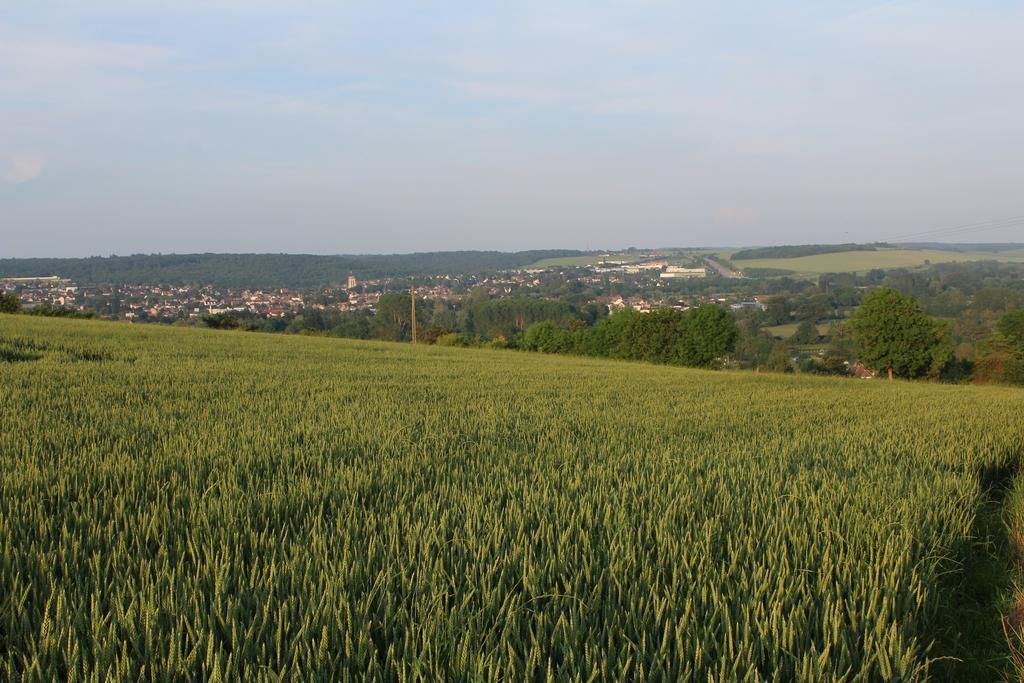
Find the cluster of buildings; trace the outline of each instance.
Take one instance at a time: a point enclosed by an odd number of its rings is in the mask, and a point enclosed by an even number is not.
[[[269,290],[224,288],[208,286],[199,287],[175,286],[165,284],[80,286],[68,279],[57,276],[32,277],[0,279],[0,289],[18,296],[22,308],[30,310],[42,306],[47,306],[96,311],[105,317],[133,320],[181,320],[209,314],[243,312],[265,317],[283,317],[301,309],[307,304],[307,295],[287,288]],[[377,300],[369,294],[366,305],[373,305]],[[346,298],[346,305],[355,305]]]
[[[0,280],[0,291],[17,295],[23,308],[32,308],[43,305],[65,306],[74,307],[74,303],[79,294],[79,288],[73,281],[57,276],[43,276],[39,277],[26,277],[8,278]]]
[[[211,315],[236,313],[268,318],[281,318],[296,314],[305,308],[356,311],[364,310],[375,311],[383,290],[397,284],[383,280],[369,280],[361,282],[350,276],[345,287],[327,288],[312,292],[286,288],[263,289],[204,286],[198,287],[152,284],[80,286],[69,279],[56,276],[33,277],[0,278],[0,290],[17,296],[23,309],[29,310],[43,306],[95,311],[104,317],[131,320],[175,321]],[[433,284],[416,290],[419,298],[458,302],[464,295],[454,293],[447,284]],[[520,275],[513,275],[508,278],[488,278],[485,282],[492,294],[498,296],[512,290],[512,286],[526,284],[533,279]]]
[[[484,289],[490,298],[501,298],[567,281],[574,281],[597,288],[624,282],[647,283],[643,288],[652,293],[666,279],[706,278],[707,268],[670,265],[669,260],[653,252],[628,261],[605,258],[596,265],[566,272],[562,269],[529,268],[470,277],[447,275],[429,278],[402,278],[359,281],[350,275],[344,286],[316,290],[236,288],[208,286],[181,286],[161,284],[105,285],[82,286],[57,275],[0,279],[0,289],[14,293],[26,309],[44,305],[94,311],[103,317],[168,322],[218,314],[236,314],[266,318],[286,318],[307,309],[375,312],[383,291],[407,291],[413,284],[418,298],[453,303],[463,301],[471,289]],[[661,301],[645,296],[601,296],[593,300],[608,307],[610,312],[624,308],[647,311],[666,305],[685,311],[692,303],[688,301]],[[737,301],[724,297],[696,297],[693,304],[706,300],[729,305],[735,310],[764,307],[758,301]]]
[[[666,260],[657,260],[633,262],[602,260],[592,270],[599,274],[616,273],[657,275],[660,279],[669,279],[680,278],[684,279],[703,278],[707,276],[707,269],[703,267],[688,267],[672,265]]]

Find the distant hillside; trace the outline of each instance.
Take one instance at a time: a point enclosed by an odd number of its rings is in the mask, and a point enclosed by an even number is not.
[[[381,255],[228,254],[140,255],[60,259],[56,258],[0,259],[0,277],[17,277],[59,275],[83,284],[132,284],[157,282],[171,284],[207,284],[230,287],[314,287],[345,281],[350,274],[360,279],[414,275],[464,274],[523,267],[543,259],[582,255],[586,252],[574,250],[531,250],[522,252],[460,251]]]
[[[789,245],[754,248],[738,251],[733,254],[730,260],[741,260],[777,258],[793,258],[823,254],[859,251],[875,251],[879,248],[891,246],[884,243],[862,244],[848,243],[846,244],[816,245]]]
[[[950,243],[928,242],[910,242],[908,243],[900,243],[896,246],[907,249],[923,249],[958,252],[983,252],[996,253],[1006,251],[1024,250],[1024,243]]]

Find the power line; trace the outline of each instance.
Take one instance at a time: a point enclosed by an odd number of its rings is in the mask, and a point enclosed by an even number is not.
[[[886,242],[898,242],[912,240],[920,241],[926,238],[946,237],[1018,227],[1024,227],[1024,216],[1016,216],[1003,219],[961,225],[914,232],[882,240]]]

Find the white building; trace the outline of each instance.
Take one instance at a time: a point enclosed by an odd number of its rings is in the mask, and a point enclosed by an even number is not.
[[[665,279],[674,278],[702,278],[706,277],[706,269],[702,267],[694,268],[688,268],[676,266],[668,266],[665,271],[660,274],[660,277]]]

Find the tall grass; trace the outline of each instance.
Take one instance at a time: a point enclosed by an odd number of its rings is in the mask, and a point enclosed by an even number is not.
[[[951,627],[944,587],[970,543],[985,492],[982,473],[1014,467],[1024,445],[1024,393],[1016,390],[717,373],[562,357],[0,316],[0,653],[0,678],[30,680],[741,680],[923,680],[965,655],[943,635]]]

